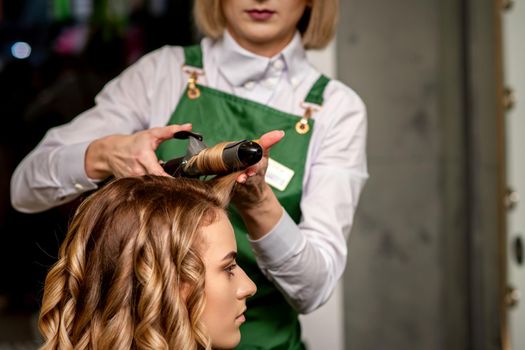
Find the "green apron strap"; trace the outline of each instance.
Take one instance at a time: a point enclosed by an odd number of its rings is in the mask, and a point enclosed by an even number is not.
[[[325,76],[321,74],[321,75],[311,88],[305,100],[305,102],[322,106],[324,100],[323,97],[324,91],[326,87],[330,80],[330,79]]]
[[[184,51],[185,61],[185,65],[196,68],[203,70],[203,57],[202,50],[200,45],[193,45],[191,46],[187,46],[183,47]]]

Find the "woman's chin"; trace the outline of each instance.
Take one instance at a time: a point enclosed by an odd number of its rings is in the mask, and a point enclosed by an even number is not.
[[[212,349],[217,350],[224,350],[233,349],[240,343],[241,337],[240,332],[238,329],[237,332],[235,332],[229,336],[228,335],[227,339],[223,338],[215,341],[212,338]]]

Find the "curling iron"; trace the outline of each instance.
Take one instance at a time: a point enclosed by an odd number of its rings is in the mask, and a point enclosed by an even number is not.
[[[197,133],[188,131],[181,131],[174,134],[174,139],[189,139],[187,150],[185,155],[168,161],[162,164],[164,171],[174,177],[196,177],[212,175],[223,175],[245,169],[250,166],[255,164],[262,158],[263,152],[262,148],[257,142],[246,140],[220,143],[209,148],[203,141],[203,136]]]

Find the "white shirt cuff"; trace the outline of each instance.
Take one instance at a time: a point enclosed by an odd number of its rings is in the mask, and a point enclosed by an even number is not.
[[[101,181],[92,180],[86,176],[85,169],[85,154],[90,142],[85,142],[67,146],[62,149],[56,169],[67,169],[65,176],[65,181],[64,183],[69,185],[64,187],[64,191],[61,195],[61,197],[68,197],[75,194],[79,194],[87,191],[96,189],[98,187],[97,183]]]

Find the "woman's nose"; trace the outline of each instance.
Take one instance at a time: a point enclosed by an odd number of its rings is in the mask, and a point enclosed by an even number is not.
[[[241,269],[242,271],[240,277],[240,281],[238,291],[238,298],[241,299],[246,299],[256,294],[257,288],[254,282],[247,276],[245,272]]]

